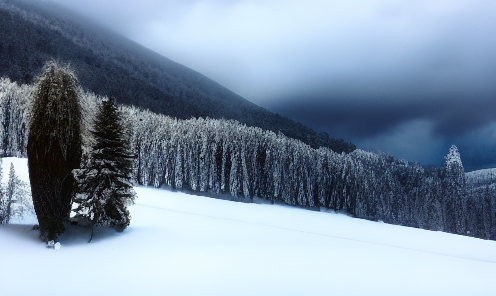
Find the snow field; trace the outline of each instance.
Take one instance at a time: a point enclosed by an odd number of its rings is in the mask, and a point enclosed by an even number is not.
[[[138,195],[135,205],[130,208],[132,219],[131,226],[120,234],[111,229],[97,229],[92,242],[88,244],[90,230],[73,226],[60,238],[61,248],[58,252],[45,248],[45,244],[38,239],[38,232],[30,230],[34,222],[27,220],[16,224],[0,226],[0,295],[208,295],[496,295],[496,242],[437,232],[416,229],[356,219],[340,214],[317,212],[282,206],[238,203],[158,189],[135,187]],[[24,159],[3,159],[4,176],[10,161],[14,161],[16,170],[24,181],[21,166],[27,167]]]

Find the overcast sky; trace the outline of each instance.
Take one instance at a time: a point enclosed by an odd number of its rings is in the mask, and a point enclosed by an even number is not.
[[[249,100],[270,110],[291,117],[316,129],[355,143],[362,148],[384,151],[398,157],[430,164],[439,164],[451,144],[458,144],[463,159],[473,164],[496,162],[496,0],[347,0],[331,1],[253,0],[54,0],[93,18],[135,41],[169,58],[200,72]]]

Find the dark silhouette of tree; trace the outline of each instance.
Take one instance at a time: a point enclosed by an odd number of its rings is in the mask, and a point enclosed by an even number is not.
[[[75,74],[68,68],[59,66],[56,62],[50,61],[45,65],[42,75],[38,78],[31,114],[30,130],[28,135],[27,152],[33,203],[40,227],[40,237],[44,240],[53,240],[64,231],[63,222],[69,217],[74,184],[74,179],[71,172],[80,166],[82,152],[81,143],[81,109],[79,98],[81,90]]]

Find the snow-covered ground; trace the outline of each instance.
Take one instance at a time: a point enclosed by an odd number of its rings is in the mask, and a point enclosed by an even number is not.
[[[340,214],[317,212],[281,206],[238,203],[137,186],[138,200],[130,209],[132,216],[131,226],[122,233],[98,228],[91,243],[87,243],[91,233],[87,229],[72,227],[60,239],[62,247],[59,251],[46,248],[31,229],[33,221],[28,219],[17,224],[0,226],[0,296],[15,295],[496,295],[496,242],[443,233],[396,226],[356,219]],[[27,172],[25,160],[14,159],[16,171],[26,180]],[[3,159],[4,175],[8,174],[9,163],[13,159]]]

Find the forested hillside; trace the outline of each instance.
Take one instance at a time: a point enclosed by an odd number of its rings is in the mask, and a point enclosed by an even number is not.
[[[437,230],[487,239],[496,239],[496,179],[492,172],[480,174],[470,173],[466,176],[458,149],[453,146],[447,154],[444,167],[426,170],[417,164],[396,160],[389,156],[356,150],[348,154],[335,152],[327,148],[315,149],[300,141],[269,131],[254,127],[249,127],[236,121],[203,118],[182,120],[169,117],[138,108],[122,106],[121,111],[127,126],[131,145],[136,155],[134,166],[134,178],[138,184],[160,187],[165,184],[177,190],[183,190],[231,195],[233,199],[249,201],[256,197],[275,203],[280,203],[308,208],[344,211],[356,217],[425,229]],[[20,85],[7,79],[0,79],[0,126],[1,152],[3,156],[24,155],[26,150],[28,110],[33,87],[28,85]],[[81,96],[89,125],[93,122],[91,118],[101,98],[89,92]]]
[[[16,0],[2,0],[0,4],[0,77],[7,77],[19,83],[31,83],[47,60],[54,59],[62,63],[69,63],[76,73],[84,89],[99,95],[115,97],[118,102],[148,109],[154,112],[182,119],[203,117],[233,119],[247,125],[282,133],[289,137],[301,140],[314,148],[327,147],[339,152],[352,152],[356,147],[342,140],[331,139],[327,133],[318,133],[310,128],[257,106],[202,75],[143,47],[54,4],[44,2]]]

